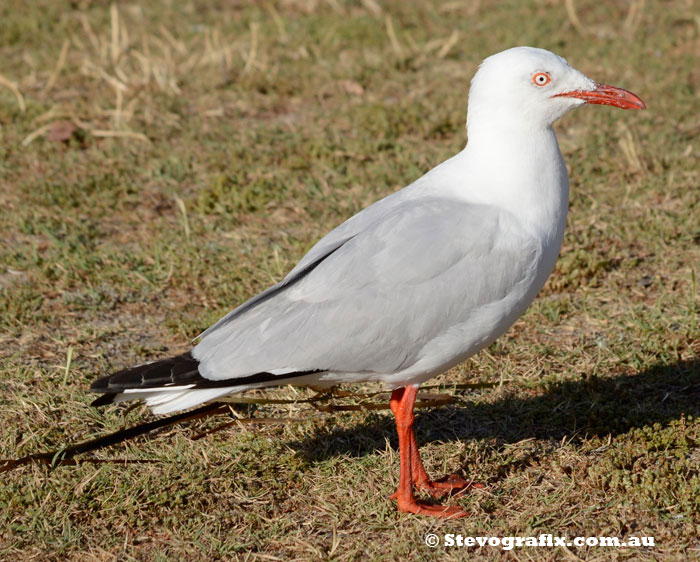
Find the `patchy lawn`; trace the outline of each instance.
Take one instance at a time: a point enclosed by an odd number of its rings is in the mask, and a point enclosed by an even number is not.
[[[432,382],[455,397],[449,406],[419,410],[416,427],[427,467],[435,474],[458,471],[489,485],[459,500],[474,516],[459,521],[439,521],[399,514],[388,497],[397,485],[399,459],[389,410],[321,411],[302,401],[313,393],[287,387],[263,395],[292,403],[250,405],[236,415],[262,419],[197,436],[230,420],[229,416],[184,424],[87,457],[125,462],[86,462],[52,469],[34,464],[1,475],[0,556],[4,559],[76,560],[315,559],[461,559],[475,555],[497,559],[700,559],[700,359],[698,288],[700,269],[700,15],[693,2],[597,2],[590,0],[511,2],[284,0],[268,2],[122,2],[5,0],[0,7],[0,324],[2,379],[0,457],[9,458],[54,448],[151,418],[144,407],[91,409],[89,381],[113,369],[187,349],[191,339],[225,312],[282,277],[319,237],[367,204],[409,183],[465,145],[467,83],[484,56],[522,43],[552,49],[594,79],[632,89],[650,108],[638,113],[598,107],[578,109],[556,126],[572,181],[571,211],[562,256],[542,295],[508,334],[482,353]],[[479,535],[654,536],[655,549],[525,548],[520,550],[427,548],[423,539],[428,532]],[[358,385],[345,390],[374,392],[378,386]]]

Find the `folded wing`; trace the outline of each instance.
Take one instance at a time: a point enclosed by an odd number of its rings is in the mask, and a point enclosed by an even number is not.
[[[520,290],[532,280],[538,249],[520,229],[517,220],[499,209],[442,199],[405,200],[362,230],[341,239],[323,256],[300,269],[255,302],[248,302],[207,332],[193,351],[203,378],[235,381],[262,372],[283,376],[294,372],[396,373],[417,364],[433,342],[457,326],[468,326],[469,318],[478,318],[480,312]],[[471,343],[464,341],[465,351]],[[469,331],[462,335],[468,341]]]

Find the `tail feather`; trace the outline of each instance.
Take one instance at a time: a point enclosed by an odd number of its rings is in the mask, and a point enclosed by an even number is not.
[[[154,396],[146,397],[144,400],[154,414],[164,414],[187,409],[204,403],[211,402],[226,395],[235,393],[247,389],[243,387],[230,386],[232,387],[196,389],[182,392],[170,392],[154,393]]]

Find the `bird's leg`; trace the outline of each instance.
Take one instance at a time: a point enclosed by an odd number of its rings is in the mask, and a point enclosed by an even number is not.
[[[415,433],[411,428],[411,459],[412,477],[413,483],[417,489],[428,492],[434,497],[439,498],[454,492],[460,494],[474,488],[479,489],[485,488],[484,484],[467,480],[456,474],[448,474],[436,480],[431,481],[423,465],[419,452]]]
[[[460,508],[437,505],[432,505],[417,501],[413,493],[414,469],[413,459],[416,458],[421,469],[424,474],[418,453],[413,428],[414,415],[413,410],[418,387],[411,385],[406,387],[394,390],[391,397],[390,405],[395,416],[399,443],[400,469],[399,485],[397,491],[392,497],[398,501],[398,511],[440,517],[452,518],[463,517],[468,514]],[[415,455],[411,452],[415,447]]]
[[[411,463],[411,474],[412,482],[416,489],[427,492],[437,498],[443,497],[453,492],[462,493],[474,488],[480,489],[485,487],[484,484],[467,480],[455,474],[449,474],[437,480],[430,480],[421,459],[415,433],[411,423],[410,432],[409,452]],[[399,388],[392,392],[391,408],[396,416],[405,388]],[[390,498],[390,499],[398,499],[398,490]]]

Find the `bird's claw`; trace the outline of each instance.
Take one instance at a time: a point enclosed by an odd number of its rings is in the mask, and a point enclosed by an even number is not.
[[[399,500],[398,511],[407,513],[452,519],[453,518],[458,518],[467,517],[469,513],[458,507],[428,504],[417,500],[405,502]]]
[[[486,487],[483,483],[475,482],[471,480],[467,480],[455,474],[450,474],[436,480],[427,480],[415,483],[417,489],[428,493],[435,498],[440,498],[449,495],[458,497],[473,489],[483,489]]]
[[[454,497],[459,497],[473,489],[485,489],[486,485],[482,483],[467,480],[455,474],[450,474],[436,480],[423,480],[414,482],[415,488],[420,491],[426,492],[437,499],[450,495]],[[398,500],[398,490],[389,497],[390,500]]]

